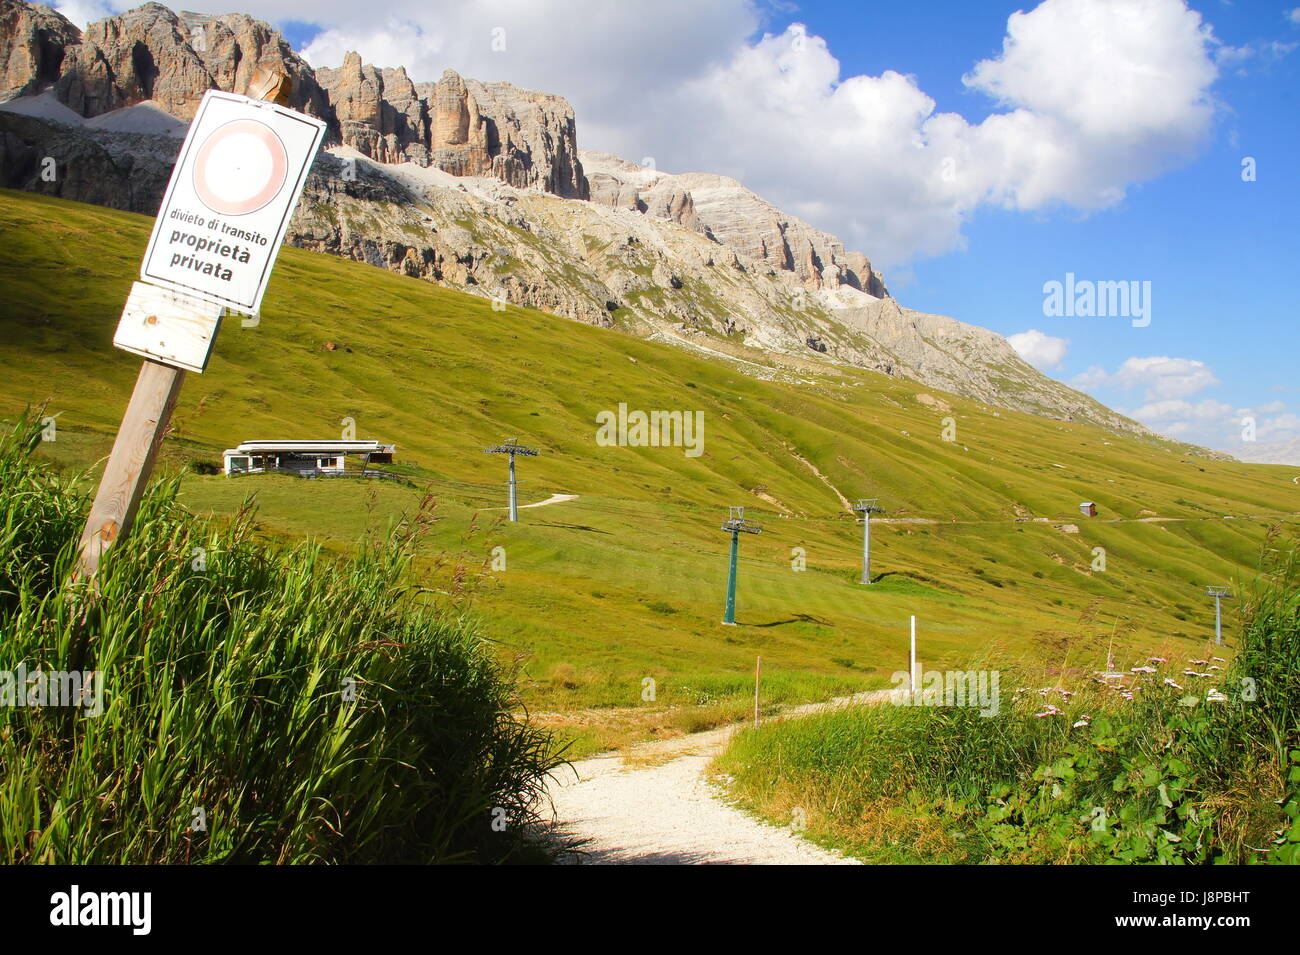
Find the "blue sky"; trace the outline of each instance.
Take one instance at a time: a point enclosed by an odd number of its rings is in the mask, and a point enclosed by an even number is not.
[[[1281,401],[1292,414],[1300,410],[1300,295],[1295,274],[1300,265],[1300,51],[1284,49],[1300,42],[1300,26],[1286,15],[1293,6],[1253,2],[1196,4],[1225,45],[1267,49],[1222,72],[1212,91],[1220,103],[1209,140],[1185,165],[1132,189],[1119,205],[1086,215],[1067,209],[1039,215],[982,208],[966,225],[967,249],[917,261],[895,294],[910,307],[955,316],[1009,335],[1032,329],[1070,341],[1064,360],[1048,372],[1065,381],[1097,365],[1112,373],[1132,356],[1170,356],[1203,361],[1219,381],[1185,397],[1193,405],[1207,398],[1252,410]],[[1006,17],[1020,7],[1014,3],[936,3],[874,6],[867,13],[859,3],[805,3],[792,15],[828,39],[846,74],[877,74],[888,68],[911,71],[939,106],[978,121],[994,107],[988,98],[965,87],[960,80],[971,64],[1000,50]],[[1121,319],[1042,316],[1043,283],[1070,271],[1080,278],[1152,282],[1152,321],[1139,329]],[[1108,385],[1091,391],[1111,406],[1133,410],[1146,403],[1143,391]],[[1200,428],[1195,436],[1229,449],[1241,433],[1234,414],[1230,423]],[[1255,157],[1257,180],[1242,182],[1242,159]]]
[[[1243,415],[1255,418],[1259,443],[1300,440],[1300,343],[1294,273],[1300,253],[1300,0],[1022,0],[915,0],[905,3],[864,0],[525,0],[315,0],[189,0],[187,6],[207,13],[239,9],[274,23],[315,66],[337,66],[348,49],[379,66],[405,65],[415,81],[436,79],[444,68],[564,95],[576,109],[580,145],[638,160],[651,156],[660,170],[725,173],[873,258],[902,304],[992,328],[1045,371],[1170,435],[1225,450],[1240,448]],[[1141,328],[1125,317],[1069,317],[1044,314],[1044,285],[1071,274],[1081,281],[1150,283],[1150,322]],[[126,4],[121,0],[65,0],[63,7],[80,22]],[[1245,158],[1255,161],[1255,181],[1242,181]]]

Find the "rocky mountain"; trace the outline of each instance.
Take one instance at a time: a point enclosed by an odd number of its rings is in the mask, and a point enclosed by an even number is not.
[[[61,74],[66,50],[80,42],[80,31],[71,23],[48,7],[0,0],[0,99],[38,92],[41,88],[57,81]]]
[[[787,214],[729,177],[703,173],[669,175],[602,152],[584,151],[580,154],[590,177],[592,201],[673,221],[690,228],[700,230],[727,246],[781,270],[794,273],[806,288],[817,289],[845,286],[880,297],[889,295],[882,280],[862,253],[847,253],[839,239]]]
[[[131,11],[93,23],[83,34],[69,23],[47,45],[49,60],[60,64],[53,85],[58,100],[83,117],[89,118],[149,100],[176,117],[190,120],[204,91],[215,87],[245,94],[258,67],[275,68],[293,77],[292,108],[327,118],[330,106],[309,65],[294,53],[282,36],[264,23],[242,14],[210,16],[189,13],[178,15],[154,2]],[[28,6],[18,0],[0,0],[0,12]],[[44,15],[58,17],[52,10]]]
[[[50,89],[59,103],[86,119],[149,101],[177,118],[191,119],[204,92],[210,88],[245,93],[259,67],[287,73],[294,82],[290,106],[328,121],[331,142],[348,145],[382,162],[414,162],[460,175],[492,175],[521,188],[536,185],[563,197],[587,198],[587,184],[577,155],[575,119],[570,105],[560,97],[523,90],[503,83],[480,83],[447,71],[437,83],[413,85],[403,69],[376,70],[352,54],[339,69],[314,71],[271,26],[242,14],[210,15],[179,13],[154,2],[92,24],[84,33],[52,9],[18,0],[0,0],[0,102]]]
[[[205,89],[245,92],[256,68],[280,69],[294,77],[294,106],[326,120],[330,131],[289,231],[290,243],[589,323],[611,325],[708,354],[761,376],[797,376],[811,367],[851,365],[907,377],[988,403],[1150,436],[1144,428],[1030,367],[996,334],[946,317],[917,313],[896,302],[867,258],[721,175],[663,173],[602,153],[578,151],[574,111],[558,96],[468,79],[448,69],[436,83],[414,83],[402,68],[378,69],[351,53],[338,69],[311,69],[270,26],[242,15],[179,15],[155,3],[94,23],[83,33],[52,10],[17,0],[0,0],[0,184],[152,214],[159,203],[186,125]],[[45,174],[51,157],[58,175]]]
[[[466,79],[448,69],[436,83],[413,84],[402,67],[382,70],[363,64],[358,53],[349,53],[340,69],[318,69],[315,76],[328,92],[337,117],[341,142],[366,156],[387,164],[409,162],[463,176],[490,176],[522,189],[536,185],[549,192],[566,198],[588,199],[587,181],[577,154],[575,114],[562,97],[524,90],[505,83],[484,83]]]

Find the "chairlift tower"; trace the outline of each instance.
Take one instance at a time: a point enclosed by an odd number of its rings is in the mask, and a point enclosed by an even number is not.
[[[514,523],[518,520],[517,515],[516,470],[515,459],[517,455],[530,456],[538,456],[539,450],[529,447],[520,445],[517,438],[508,438],[501,444],[484,449],[484,453],[491,454],[509,454],[509,478],[508,482],[509,496],[509,520]]]
[[[731,533],[729,572],[725,610],[723,624],[734,625],[735,599],[738,557],[738,541],[740,533],[757,534],[761,533],[761,527],[744,517],[744,506],[730,507],[728,520],[721,525],[721,529]]]
[[[1216,646],[1223,646],[1221,623],[1221,600],[1224,598],[1230,598],[1233,596],[1228,587],[1209,586],[1206,591],[1207,595],[1215,597],[1215,626]]]
[[[864,530],[863,547],[863,565],[861,583],[865,585],[871,585],[870,566],[870,519],[872,513],[884,513],[884,509],[878,506],[878,499],[859,499],[852,509],[857,512],[862,514],[862,522]]]

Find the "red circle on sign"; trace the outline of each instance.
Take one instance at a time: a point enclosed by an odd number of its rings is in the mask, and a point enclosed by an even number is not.
[[[199,149],[193,171],[193,186],[200,201],[214,212],[234,216],[247,215],[264,207],[281,191],[287,178],[288,159],[286,150],[278,135],[266,125],[251,119],[238,119],[223,125],[210,134]]]

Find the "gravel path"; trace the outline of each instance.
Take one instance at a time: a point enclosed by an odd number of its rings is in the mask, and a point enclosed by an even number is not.
[[[561,503],[577,499],[579,495],[555,493],[551,495],[548,499],[530,504],[519,505],[517,509],[523,509],[540,507],[558,503]]]
[[[787,827],[769,825],[726,803],[706,775],[707,767],[737,727],[727,727],[676,739],[650,742],[631,747],[625,755],[607,754],[579,761],[559,772],[548,788],[557,816],[550,831],[566,842],[582,841],[581,852],[569,861],[590,864],[789,864],[842,865],[859,863],[811,844]],[[781,719],[839,706],[878,702],[895,691],[883,690],[791,709]]]
[[[572,494],[554,493],[548,498],[544,500],[528,504],[517,504],[517,510],[541,507],[566,502],[577,499],[580,495]],[[497,507],[487,508],[487,510],[508,510],[508,507]]]

